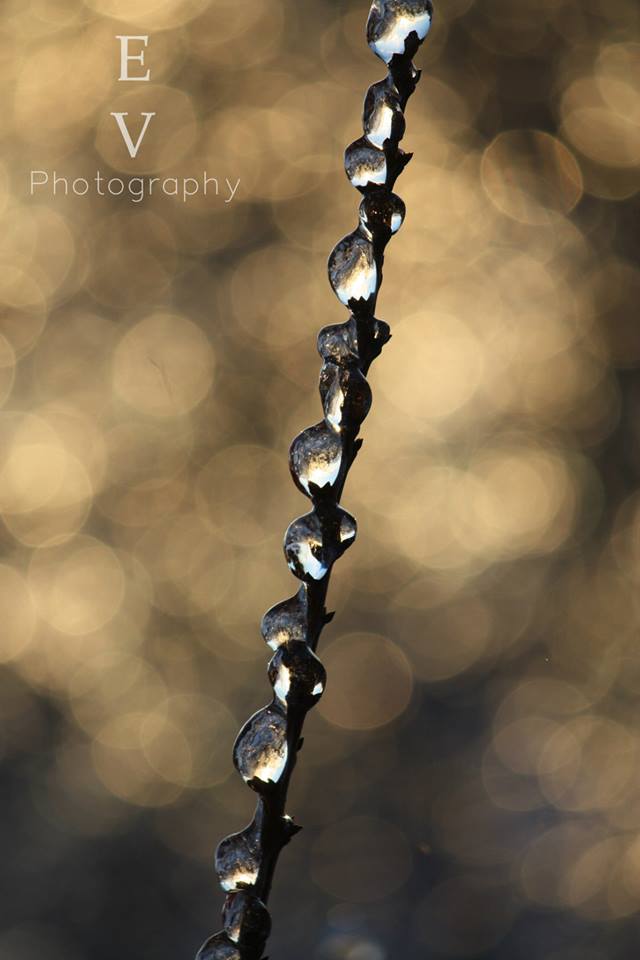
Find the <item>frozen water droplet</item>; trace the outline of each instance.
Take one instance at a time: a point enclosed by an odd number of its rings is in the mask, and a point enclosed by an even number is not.
[[[391,337],[390,326],[384,321],[376,319],[373,322],[373,334],[374,342],[378,342],[381,346],[388,342]]]
[[[362,137],[350,144],[345,151],[345,170],[350,181],[354,187],[365,190],[374,186],[380,186],[386,184],[388,174],[386,157],[384,152],[374,147],[366,138]]]
[[[259,793],[278,782],[285,770],[288,757],[288,748],[286,736],[286,718],[280,709],[273,704],[259,711],[250,718],[240,732],[234,746],[234,763],[239,773],[248,784]]]
[[[361,371],[356,367],[339,367],[336,363],[324,363],[320,376],[320,391],[326,421],[333,430],[352,429],[359,426],[366,417],[371,407],[372,397],[370,386]]]
[[[290,568],[299,579],[311,582],[320,580],[325,576],[329,569],[331,561],[323,543],[323,534],[321,522],[315,511],[314,511],[293,521],[286,532],[284,545],[285,555]]]
[[[338,364],[353,363],[359,361],[357,325],[356,319],[352,315],[347,322],[322,327],[318,335],[317,345],[320,356],[325,360],[330,360]]]
[[[384,191],[377,191],[364,197],[360,205],[359,215],[363,231],[371,238],[375,235],[383,236],[396,233],[403,224],[406,212],[406,208],[402,199],[395,194]]]
[[[226,891],[231,891],[254,885],[258,876],[261,858],[260,843],[260,833],[262,825],[263,813],[262,801],[260,800],[253,821],[242,831],[224,838],[219,844],[215,856],[215,868],[222,888]]]
[[[257,897],[248,892],[242,891],[229,894],[226,899],[223,912],[223,924],[229,939],[243,946],[261,948],[269,936],[271,925],[271,919],[265,904]]]
[[[429,31],[432,19],[433,7],[431,0],[373,0],[367,24],[367,40],[374,53],[388,64],[395,54],[412,56]],[[416,35],[409,47],[405,44],[413,32]]]
[[[297,486],[307,495],[311,495],[310,483],[321,489],[326,486],[332,487],[339,476],[343,450],[341,440],[323,421],[306,429],[295,438],[290,449],[290,469]]]
[[[350,545],[356,537],[357,529],[357,525],[355,519],[345,511],[342,511],[342,516],[340,521],[339,534],[340,542],[344,549]]]
[[[311,707],[323,693],[326,682],[326,671],[320,660],[306,643],[295,642],[279,648],[269,665],[269,678],[277,698],[285,705],[293,703]]]
[[[388,77],[370,86],[365,98],[363,116],[364,132],[367,140],[377,148],[382,149],[388,141],[397,145],[405,134],[405,120],[398,92],[392,80]]]
[[[237,945],[230,940],[224,933],[218,933],[208,939],[201,947],[196,956],[196,960],[243,960],[242,955]]]
[[[261,633],[266,643],[275,651],[283,643],[291,641],[305,641],[307,637],[307,586],[303,584],[296,595],[275,605],[267,611],[263,617],[261,625]]]
[[[328,266],[329,278],[332,288],[342,303],[355,308],[360,301],[363,307],[376,293],[378,276],[372,243],[357,230],[342,239],[333,250],[329,258]]]
[[[299,579],[311,582],[322,579],[328,572],[332,564],[352,542],[356,528],[355,520],[341,508],[330,502],[318,502],[315,510],[293,521],[286,532],[284,548],[286,557],[291,570]]]

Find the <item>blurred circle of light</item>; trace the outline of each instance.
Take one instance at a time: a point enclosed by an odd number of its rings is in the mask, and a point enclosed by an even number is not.
[[[430,808],[430,820],[437,845],[462,863],[482,868],[512,863],[526,839],[530,828],[523,819],[516,820],[494,805],[489,798],[482,779],[464,763],[462,770],[458,770],[458,776],[452,777],[446,788],[441,782],[439,791]],[[454,767],[449,769],[452,775],[457,771]]]
[[[18,539],[33,546],[60,541],[71,535],[83,522],[90,504],[92,489],[90,481],[82,464],[66,450],[57,433],[45,419],[34,414],[0,413],[0,433],[3,442],[0,452],[0,507],[6,524]]]
[[[126,812],[99,780],[92,765],[90,744],[83,738],[65,740],[56,750],[55,763],[48,776],[46,800],[42,798],[38,811],[58,829],[62,828],[66,834],[83,841],[87,838],[110,835],[126,818]]]
[[[640,835],[622,834],[624,846],[620,857],[614,868],[609,887],[609,902],[616,916],[624,916],[637,912],[640,895]]]
[[[165,418],[182,416],[200,403],[210,390],[213,381],[214,357],[212,348],[204,332],[186,317],[168,313],[154,313],[138,322],[125,333],[115,350],[113,362],[113,379],[116,392],[134,408],[150,416]]]
[[[590,702],[584,691],[564,680],[546,677],[532,677],[521,681],[505,694],[496,711],[494,722],[494,729],[496,733],[509,723],[532,716],[546,716],[556,717],[570,716],[581,713],[589,707]]]
[[[416,910],[415,923],[420,941],[439,954],[449,957],[474,957],[495,948],[508,932],[517,913],[516,903],[510,899],[504,886],[484,884],[472,875],[463,875],[446,880],[433,888]]]
[[[96,652],[79,663],[69,672],[67,680],[67,692],[74,717],[79,727],[88,734],[95,735],[110,718],[141,710],[165,709],[167,701],[167,685],[156,668],[141,657],[124,650],[106,648]]]
[[[596,62],[595,75],[596,84],[607,105],[619,115],[640,125],[640,43],[612,43],[602,47]]]
[[[106,433],[105,442],[108,458],[108,464],[103,491],[96,504],[101,513],[117,523],[131,528],[146,528],[156,520],[162,521],[180,508],[188,489],[188,480],[185,469],[193,444],[193,428],[185,417],[177,430],[175,422],[140,420],[120,422]]]
[[[311,874],[314,881],[320,888],[331,896],[342,900],[357,903],[367,903],[385,899],[405,885],[411,873],[411,853],[406,837],[398,827],[387,821],[371,817],[361,816],[339,821],[325,829],[316,841],[311,851]]]
[[[76,403],[63,398],[53,400],[34,409],[33,414],[40,417],[48,423],[55,432],[61,444],[70,455],[80,463],[90,481],[93,492],[97,493],[103,484],[107,457],[102,430],[102,425],[80,402]]]
[[[252,340],[269,349],[282,349],[303,340],[309,327],[326,323],[326,304],[318,289],[316,270],[305,253],[278,243],[249,252],[239,261],[231,278],[230,291],[233,312],[241,328]],[[305,303],[305,320],[301,322],[300,303]],[[261,291],[260,297],[256,297],[256,289]]]
[[[8,339],[0,333],[0,407],[6,402],[12,391],[15,379],[16,359],[14,350]]]
[[[319,706],[322,716],[336,726],[352,730],[370,730],[386,725],[404,712],[410,701],[413,688],[413,677],[411,667],[404,653],[394,643],[380,635],[368,633],[346,634],[324,648],[323,661],[332,679]]]
[[[640,125],[629,112],[622,113],[608,104],[602,92],[607,92],[611,103],[612,90],[619,93],[619,84],[607,84],[601,73],[599,78],[587,75],[578,78],[564,91],[561,102],[562,130],[564,135],[576,149],[594,162],[622,170],[636,166],[640,160]]]
[[[105,404],[105,388],[108,384],[108,363],[116,331],[115,325],[105,318],[85,309],[78,310],[68,306],[54,314],[54,322],[48,325],[41,336],[34,354],[34,383],[39,396],[43,398],[55,397],[55,403],[68,403],[77,405],[84,417],[92,420],[96,433],[103,427],[95,422],[96,413],[103,409]]]
[[[472,35],[473,39],[493,53],[503,57],[518,57],[524,55],[532,56],[541,50],[549,32],[550,11],[546,3],[532,3],[525,0],[515,4],[508,0],[484,0],[476,5],[479,9],[479,15],[470,19],[467,29]]]
[[[535,776],[538,770],[541,755],[553,735],[560,729],[559,724],[544,716],[529,715],[513,721],[497,730],[493,740],[493,748],[504,764],[517,774],[525,776]]]
[[[535,779],[515,774],[501,759],[491,745],[485,751],[482,764],[482,782],[488,797],[494,806],[507,811],[524,813],[528,811],[534,811],[545,807],[546,802]]]
[[[564,119],[564,131],[567,136],[579,150],[596,162],[615,167],[635,167],[640,161],[640,124],[636,124],[602,107],[584,107],[568,112]]]
[[[5,263],[0,274],[0,301],[5,308],[6,317],[2,320],[2,331],[12,343],[18,354],[23,353],[31,347],[42,331],[46,322],[47,297],[41,279],[36,279],[27,268],[9,263]],[[23,324],[25,329],[19,329]]]
[[[533,903],[552,908],[563,908],[569,905],[571,871],[578,860],[602,834],[597,827],[584,822],[565,821],[536,836],[527,849],[521,863],[520,879],[525,894]]]
[[[315,960],[387,960],[387,954],[382,946],[369,939],[364,939],[356,935],[346,934],[330,935],[320,943],[314,955]]]
[[[154,602],[159,609],[177,616],[196,616],[219,605],[229,590],[233,579],[235,563],[233,550],[227,542],[210,529],[196,513],[177,513],[165,517],[147,529],[136,543],[134,552],[154,582],[155,593]]]
[[[284,467],[280,457],[272,449],[256,444],[235,444],[221,450],[214,455],[198,474],[195,484],[197,510],[207,523],[231,544],[248,547],[255,546],[268,539],[274,539],[274,527],[279,516],[277,512],[282,497],[277,491],[279,479],[284,480]]]
[[[98,629],[114,617],[121,605],[124,597],[125,584],[122,566],[115,552],[107,544],[88,536],[79,536],[64,545],[34,552],[29,567],[29,580],[40,616],[62,634],[79,635]]]
[[[490,648],[492,633],[495,625],[488,605],[479,598],[469,596],[457,598],[453,604],[444,604],[425,616],[424,629],[406,637],[404,643],[417,676],[428,683],[437,683],[463,673],[473,667]]]
[[[1,564],[0,569],[0,608],[2,612],[3,625],[0,634],[0,662],[6,663],[19,657],[31,642],[36,627],[37,617],[34,603],[29,586],[19,571],[11,565]]]
[[[316,178],[312,175],[332,173],[335,168],[335,151],[332,134],[335,121],[334,105],[343,92],[341,87],[325,81],[299,85],[289,90],[275,103],[270,115],[271,146],[286,164],[305,171],[306,189],[311,189]]]
[[[289,586],[288,572],[280,569],[273,563],[274,543],[270,539],[257,545],[245,547],[235,547],[234,552],[233,581],[226,593],[215,606],[214,614],[216,626],[221,634],[217,641],[207,640],[207,646],[225,659],[236,661],[263,659],[263,651],[256,641],[256,622],[265,610],[273,604],[273,599]],[[247,603],[238,603],[239,596],[246,596]],[[251,592],[247,594],[247,584],[251,584]]]
[[[90,479],[83,464],[70,454],[66,454],[63,462],[64,468],[60,485],[52,496],[46,503],[27,512],[7,513],[3,516],[5,525],[15,539],[28,547],[49,547],[62,543],[75,535],[83,526],[91,509],[93,490]],[[48,458],[50,451],[42,451],[42,458],[38,458],[39,462],[50,462]]]
[[[634,734],[621,724],[597,715],[586,715],[569,720],[549,738],[539,759],[538,775],[542,791],[552,804],[561,809],[571,811],[605,810],[614,804],[637,770],[638,743]]]
[[[426,421],[437,421],[452,416],[472,399],[482,379],[484,364],[484,354],[482,343],[471,328],[457,317],[430,310],[408,320],[415,326],[418,338],[412,345],[412,362],[408,365],[406,356],[392,356],[380,376],[380,388],[387,401],[406,413],[414,414]],[[429,377],[424,376],[425,365],[429,366]]]
[[[189,26],[189,40],[193,55],[207,64],[215,64],[217,69],[222,71],[231,70],[245,72],[249,66],[256,66],[276,56],[283,41],[283,28],[285,24],[285,12],[282,0],[252,0],[251,4],[239,3],[235,0],[216,0],[214,4],[209,3],[201,16]]]
[[[65,152],[69,151],[83,134],[82,125],[92,113],[104,103],[113,82],[112,33],[100,25],[87,24],[80,32],[65,35],[64,45],[56,39],[24,48],[15,85],[14,102],[16,135],[23,139],[33,141],[40,146],[57,146]]]
[[[268,128],[270,113],[268,109],[244,103],[242,114],[234,107],[219,110],[203,119],[203,148],[206,165],[222,170],[241,172],[243,189],[238,192],[234,201],[239,203],[255,197],[265,199],[264,194],[269,194],[268,177],[270,155],[264,152],[268,149]]]
[[[140,727],[140,741],[142,751],[147,762],[161,779],[182,787],[188,784],[191,778],[193,767],[192,754],[188,740],[180,728],[164,710],[158,713],[150,713],[145,716]]]
[[[472,482],[461,486],[459,504],[460,529],[465,531],[474,549],[482,553],[489,551],[497,556],[507,556],[554,549],[566,540],[572,530],[575,517],[577,494],[572,477],[563,459],[553,452],[521,445],[482,452],[470,465],[469,476]]]
[[[209,0],[84,0],[86,6],[103,16],[117,20],[158,30],[174,28],[186,23],[198,16],[204,11],[209,4]]]
[[[152,711],[146,713],[138,711],[112,717],[97,733],[92,744],[92,759],[98,777],[113,794],[126,802],[143,807],[161,807],[176,801],[183,791],[183,787],[164,776],[148,761],[146,751],[150,751],[156,765],[165,773],[177,778],[188,771],[191,762],[188,744],[173,728],[165,727],[165,740],[159,739],[158,729],[163,720]]]
[[[176,238],[166,219],[149,210],[132,212],[121,212],[94,220],[88,239],[90,247],[90,269],[86,282],[89,292],[100,303],[112,308],[141,310],[145,304],[158,302],[171,283],[176,272],[177,258]]]
[[[76,260],[76,244],[69,220],[52,208],[33,201],[31,205],[13,206],[6,230],[0,240],[0,257],[8,268],[10,264],[20,271],[24,271],[25,283],[29,281],[36,283],[38,288],[49,301],[60,294]]]
[[[463,472],[445,464],[433,462],[416,467],[413,472],[405,474],[397,491],[398,512],[380,523],[381,534],[388,528],[387,537],[402,556],[428,569],[449,571],[469,566],[474,560],[470,538],[457,536],[457,493],[463,483],[468,483]],[[420,490],[421,523],[418,527],[415,521],[415,507],[410,498],[416,490]],[[483,564],[482,559],[478,556],[478,563]],[[400,501],[404,493],[404,504]]]
[[[594,920],[607,920],[615,916],[624,916],[626,911],[630,913],[634,912],[633,908],[629,911],[628,904],[624,905],[619,901],[617,908],[611,896],[611,888],[617,866],[623,858],[627,838],[620,836],[611,836],[604,839],[598,840],[585,851],[574,864],[568,875],[568,903],[582,915]]]
[[[83,430],[70,408],[58,407],[37,411],[42,415],[10,413],[0,414],[0,433],[4,441],[4,457],[0,452],[0,505],[5,525],[17,541],[33,547],[54,545],[70,538],[82,527],[91,505],[94,488],[84,463],[71,451],[78,441],[78,432]],[[90,453],[87,432],[83,431],[84,448],[77,446],[77,452],[85,457]],[[92,434],[91,425],[86,423],[88,434]]]
[[[582,175],[576,159],[562,142],[549,134],[536,130],[512,130],[500,132],[483,152],[481,171],[482,185],[492,203],[503,213],[518,221],[533,225],[542,225],[552,221],[555,214],[567,214],[578,204],[583,192]]]
[[[97,506],[100,512],[112,521],[125,527],[141,529],[152,526],[155,521],[163,521],[170,515],[177,512],[182,505],[187,491],[187,482],[184,475],[168,479],[154,478],[127,486],[114,486],[107,490],[99,499]]]
[[[635,316],[629,313],[628,305],[640,301],[640,271],[631,263],[611,258],[601,263],[590,278],[591,291],[594,299],[594,309],[601,323],[603,335],[608,353],[616,367],[624,369],[640,366],[640,339]]]
[[[10,180],[8,170],[5,164],[0,162],[0,213],[5,213],[11,199]]]
[[[158,736],[162,735],[161,723],[164,717],[183,736],[189,748],[190,762],[188,773],[174,781],[193,789],[200,789],[222,783],[231,775],[231,768],[225,763],[228,753],[228,747],[237,732],[237,720],[225,704],[207,695],[196,693],[175,693],[164,703],[162,713],[156,714]],[[153,755],[145,747],[147,758],[154,767]]]

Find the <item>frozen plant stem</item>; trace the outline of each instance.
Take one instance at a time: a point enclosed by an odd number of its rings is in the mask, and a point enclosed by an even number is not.
[[[412,156],[398,147],[405,130],[404,108],[420,77],[411,60],[431,26],[432,0],[374,0],[367,23],[367,38],[371,49],[388,65],[388,77],[370,87],[364,101],[364,134],[345,151],[345,169],[351,182],[362,194],[358,227],[339,242],[330,255],[328,267],[331,287],[351,313],[347,322],[322,328],[318,336],[318,349],[323,361],[319,382],[324,418],[295,437],[290,450],[290,467],[295,484],[312,502],[312,511],[293,521],[285,534],[284,550],[289,567],[301,583],[298,593],[268,610],[261,623],[263,637],[274,653],[267,672],[274,691],[271,703],[256,713],[240,731],[234,747],[234,764],[246,783],[259,795],[252,824],[221,841],[216,853],[216,872],[227,895],[223,912],[223,931],[212,936],[200,949],[196,960],[261,960],[272,922],[266,906],[280,852],[300,828],[285,814],[288,787],[302,741],[301,736],[306,713],[322,697],[326,673],[315,653],[322,629],[332,616],[326,612],[325,602],[332,565],[356,539],[356,521],[339,505],[346,477],[362,443],[357,435],[371,405],[371,392],[366,379],[368,368],[390,337],[389,326],[373,316],[381,282],[385,245],[402,224],[406,207],[392,191],[396,180]]]

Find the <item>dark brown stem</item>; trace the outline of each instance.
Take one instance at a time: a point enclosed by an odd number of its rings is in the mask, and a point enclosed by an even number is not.
[[[266,906],[280,852],[299,829],[286,814],[287,792],[300,748],[305,716],[324,690],[324,671],[315,654],[323,628],[332,617],[325,608],[332,566],[355,537],[355,521],[339,506],[346,479],[362,443],[358,433],[370,407],[370,390],[365,378],[371,364],[390,337],[388,326],[374,317],[382,276],[385,246],[404,218],[404,203],[391,192],[395,182],[411,157],[398,146],[404,132],[404,109],[421,76],[411,62],[430,23],[430,0],[374,0],[367,27],[371,48],[388,63],[388,78],[370,88],[365,101],[365,136],[348,148],[345,160],[348,175],[363,197],[358,229],[338,243],[329,260],[330,281],[336,293],[352,312],[348,322],[321,330],[318,349],[323,357],[320,385],[325,420],[301,433],[293,442],[290,457],[293,479],[312,504],[312,511],[291,524],[285,539],[285,554],[293,573],[303,582],[296,596],[273,607],[263,618],[262,634],[275,652],[268,671],[275,692],[272,702],[251,718],[240,733],[234,748],[234,761],[243,778],[260,796],[252,825],[220,842],[215,865],[227,897],[223,918],[225,930],[213,936],[201,949],[196,960],[260,960],[271,925]],[[398,44],[398,24],[405,25],[408,10],[418,27],[401,38],[404,49],[387,59],[390,44]],[[380,130],[390,130],[381,143]]]

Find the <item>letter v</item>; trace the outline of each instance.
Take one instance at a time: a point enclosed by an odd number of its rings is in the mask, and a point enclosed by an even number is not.
[[[124,140],[131,158],[135,158],[139,150],[152,117],[156,115],[156,112],[146,113],[142,113],[141,116],[146,118],[142,127],[140,134],[136,143],[134,144],[131,137],[123,117],[129,116],[127,112],[112,112],[111,115],[115,118]]]

